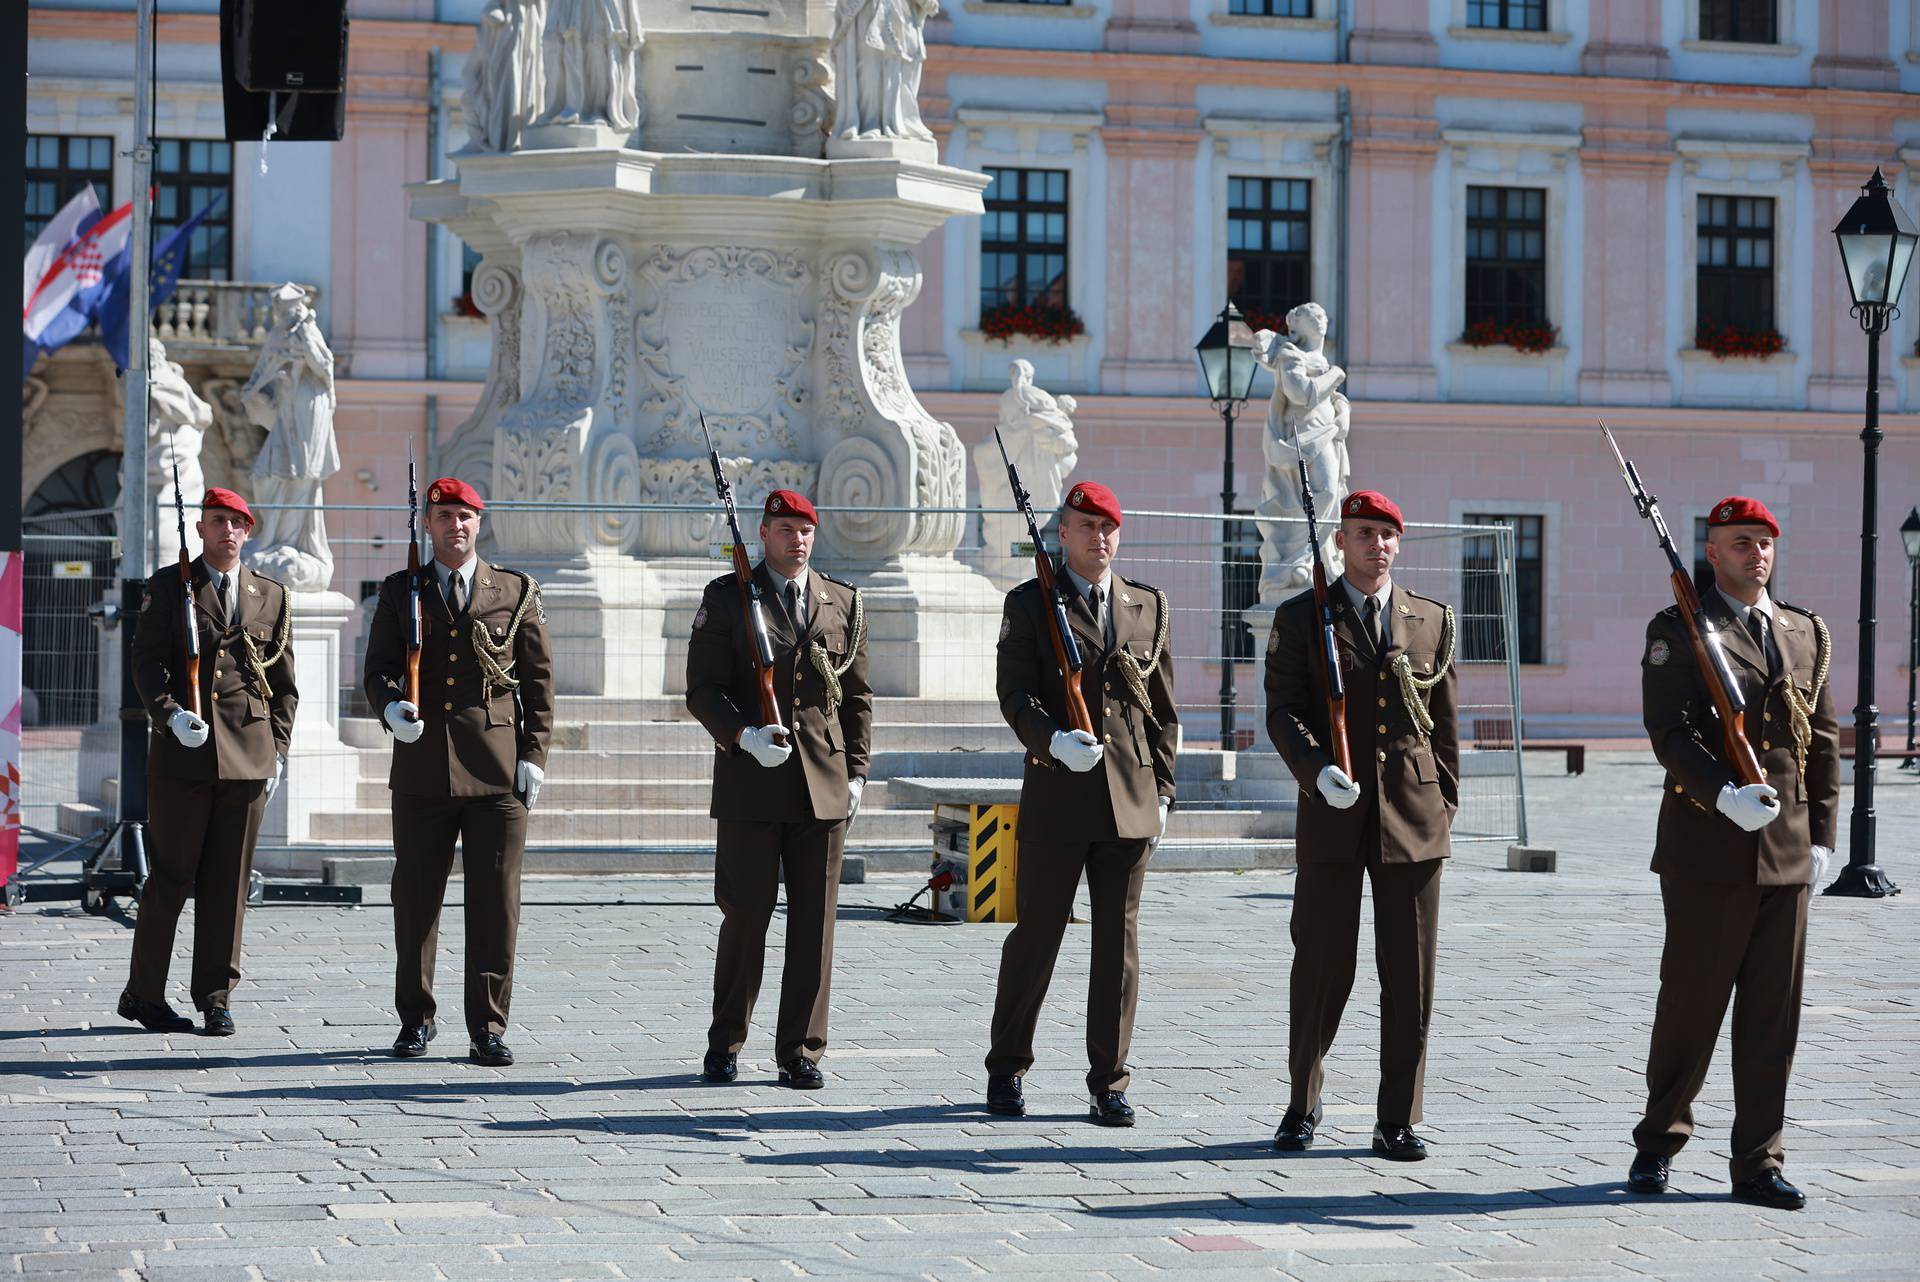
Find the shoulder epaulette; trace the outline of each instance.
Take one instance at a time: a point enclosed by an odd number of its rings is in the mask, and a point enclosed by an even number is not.
[[[1815,611],[1786,602],[1775,599],[1774,604],[1782,608],[1789,610],[1807,617],[1816,619],[1820,617]]]
[[[284,592],[286,591],[284,583],[272,576],[260,572],[249,567],[250,570],[255,577],[280,589]]]
[[[854,585],[845,580],[821,571],[813,571],[823,580],[854,592],[858,590]]]
[[[1008,596],[1037,592],[1041,589],[1037,578],[1030,578],[1017,585],[1009,591]]]

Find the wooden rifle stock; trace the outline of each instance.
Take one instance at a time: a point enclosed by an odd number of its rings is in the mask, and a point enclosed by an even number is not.
[[[781,718],[774,682],[774,656],[762,609],[760,594],[747,557],[731,484],[726,477],[709,429],[702,413],[700,419],[709,449],[710,461],[717,493],[724,507],[732,542],[732,560],[742,612],[749,630],[750,658],[754,671],[760,725],[773,728],[778,742],[785,743],[791,737]]]
[[[1319,636],[1316,648],[1324,689],[1333,764],[1351,781],[1353,774],[1347,724],[1345,690],[1335,629],[1335,618],[1329,599],[1329,588],[1318,534],[1317,517],[1308,467],[1303,455],[1298,462],[1303,511],[1307,520],[1311,554],[1313,591]]]
[[[185,665],[188,692],[186,707],[196,717],[203,716],[201,693],[201,652],[191,574],[191,560],[185,546],[183,537],[179,558],[179,575],[183,600],[182,613],[184,637]]]
[[[1624,480],[1641,516],[1653,525],[1658,543],[1669,561],[1671,589],[1688,634],[1699,678],[1708,692],[1721,728],[1726,759],[1742,786],[1766,783],[1766,776],[1746,732],[1744,698],[1719,647],[1717,631],[1706,616],[1688,570],[1682,563],[1655,498],[1648,493],[1633,464],[1625,458],[1604,422],[1601,429],[1617,459]]]
[[[408,585],[404,700],[414,707],[416,717],[422,716],[419,669],[426,628],[418,531],[418,500],[415,467],[411,440],[409,443],[409,542],[407,559]]]
[[[1036,574],[1044,597],[1048,603],[1047,616],[1050,647],[1063,681],[1068,729],[1083,731],[1098,738],[1082,688],[1082,676],[1079,666],[1070,659],[1064,600],[1058,588],[1055,566],[1036,538],[1035,556]]]

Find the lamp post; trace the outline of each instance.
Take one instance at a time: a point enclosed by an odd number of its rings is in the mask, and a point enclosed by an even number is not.
[[[1920,704],[1917,700],[1916,670],[1920,668],[1920,505],[1912,509],[1901,527],[1901,536],[1910,569],[1908,681],[1906,759],[1901,766],[1904,771],[1920,771],[1920,757],[1916,757],[1916,712],[1920,710]]]
[[[1899,891],[1876,862],[1873,796],[1876,767],[1877,709],[1874,705],[1878,459],[1880,441],[1878,377],[1880,340],[1898,314],[1898,299],[1920,235],[1904,210],[1894,201],[1878,167],[1835,230],[1852,298],[1852,311],[1869,341],[1865,404],[1862,530],[1857,703],[1855,709],[1855,783],[1848,864],[1824,893],[1857,897],[1885,897]]]
[[[1221,750],[1232,751],[1235,738],[1235,707],[1234,620],[1229,607],[1234,548],[1233,529],[1235,489],[1233,425],[1236,409],[1248,399],[1255,370],[1252,330],[1230,300],[1195,348],[1211,401],[1223,418],[1224,432],[1222,507],[1222,538],[1221,683],[1220,688]]]

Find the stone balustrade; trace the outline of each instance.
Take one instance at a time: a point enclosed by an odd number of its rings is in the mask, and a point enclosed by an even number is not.
[[[223,281],[181,278],[173,296],[153,311],[153,333],[172,351],[179,347],[254,348],[262,343],[271,324],[270,293],[280,282],[258,281]],[[320,287],[304,283],[308,305],[317,310]]]

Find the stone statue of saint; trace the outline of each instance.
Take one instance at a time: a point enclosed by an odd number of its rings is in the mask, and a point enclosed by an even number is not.
[[[147,465],[147,487],[154,504],[152,519],[156,539],[157,565],[164,566],[176,561],[180,547],[175,488],[176,464],[180,495],[189,507],[197,505],[205,488],[201,457],[205,433],[213,423],[213,409],[189,384],[181,365],[170,360],[160,339],[149,338],[149,407]]]
[[[300,286],[288,282],[272,291],[272,325],[254,369],[239,395],[248,417],[268,433],[252,467],[257,525],[249,541],[249,562],[295,591],[325,591],[330,585],[333,565],[322,510],[324,481],[341,468],[334,430],[334,360]]]
[[[641,121],[637,56],[645,38],[637,0],[549,0],[544,37],[545,106],[538,124],[604,124],[630,135]]]
[[[832,135],[842,139],[908,139],[932,142],[933,136],[921,120],[917,99],[926,52],[924,23],[939,12],[938,0],[838,0],[832,50],[834,105]]]
[[[1010,385],[1000,396],[998,415],[1000,437],[1031,498],[1036,517],[1044,529],[1056,513],[1065,491],[1065,482],[1077,464],[1078,446],[1071,417],[1078,405],[1070,395],[1056,396],[1034,385],[1034,368],[1028,360],[1018,359],[1009,367]],[[1018,514],[989,512],[982,515],[983,571],[996,579],[1009,578],[1015,583],[1028,576],[1022,560],[1012,555],[1010,547],[1029,538],[1024,518]],[[990,438],[974,446],[973,454],[983,508],[1013,509],[1016,503],[998,445]]]
[[[491,0],[480,17],[474,50],[468,58],[463,77],[463,108],[469,140],[465,150],[480,152],[509,152],[520,148],[524,129],[538,115],[544,103],[544,62],[543,41],[547,0]]]
[[[1255,358],[1276,376],[1269,406],[1262,449],[1266,465],[1262,500],[1255,513],[1266,518],[1302,518],[1298,461],[1305,456],[1331,576],[1339,572],[1340,560],[1331,540],[1340,504],[1347,494],[1351,470],[1347,445],[1351,407],[1339,389],[1345,378],[1344,370],[1330,362],[1323,350],[1329,319],[1321,305],[1309,301],[1293,308],[1286,316],[1289,336],[1263,329],[1255,334]],[[1303,523],[1262,522],[1260,601],[1276,605],[1298,588],[1310,585],[1312,553]]]

